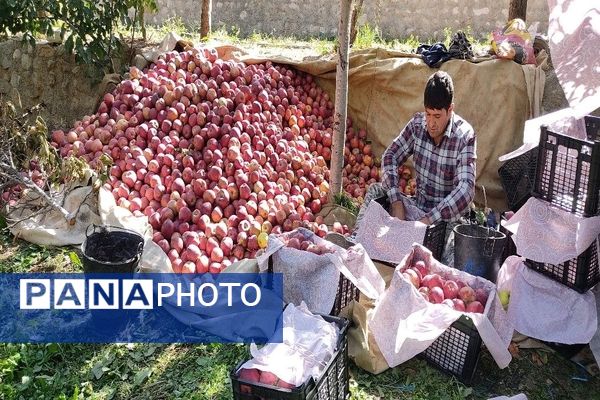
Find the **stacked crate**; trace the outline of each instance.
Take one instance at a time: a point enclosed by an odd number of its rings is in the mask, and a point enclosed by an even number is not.
[[[541,129],[540,142],[538,148],[531,151],[508,161],[499,170],[500,177],[507,195],[509,206],[515,212],[531,195],[550,203],[554,206],[581,217],[590,217],[600,214],[600,117],[585,116],[586,139],[578,139],[551,130],[544,125]],[[585,292],[600,282],[600,271],[596,242],[577,257],[557,265],[526,260],[525,264],[530,268],[581,293]],[[517,253],[512,246],[505,254]],[[535,163],[535,173],[533,181],[531,172]],[[535,150],[537,155],[533,156]]]

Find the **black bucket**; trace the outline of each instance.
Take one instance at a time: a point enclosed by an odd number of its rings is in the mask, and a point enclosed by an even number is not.
[[[82,245],[83,262],[84,273],[134,273],[140,261],[143,249],[144,241],[143,236],[133,231],[118,227],[90,225],[86,231],[86,238]],[[89,230],[93,227],[92,231]]]
[[[454,259],[454,267],[474,275],[483,277],[495,283],[497,278],[497,275],[503,261],[502,257],[507,238],[504,233],[477,225],[463,224],[457,225],[454,229],[455,238]]]

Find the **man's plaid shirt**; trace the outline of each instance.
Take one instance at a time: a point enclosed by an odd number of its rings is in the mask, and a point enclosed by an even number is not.
[[[454,113],[450,120],[441,142],[437,147],[426,129],[425,113],[421,112],[414,115],[400,134],[386,150],[382,158],[383,184],[391,203],[401,199],[406,196],[400,191],[398,169],[412,154],[416,173],[416,206],[425,212],[431,222],[457,220],[468,208],[474,197],[474,191],[476,167],[476,136],[470,124]]]

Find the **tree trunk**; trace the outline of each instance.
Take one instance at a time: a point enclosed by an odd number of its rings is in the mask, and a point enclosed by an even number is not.
[[[202,7],[201,22],[200,33],[202,38],[206,37],[210,34],[211,30],[211,24],[212,4],[212,0],[202,0]]]
[[[352,0],[340,0],[340,17],[338,29],[338,60],[336,72],[335,108],[333,125],[334,133],[332,145],[330,198],[333,198],[342,192],[342,173],[344,158],[344,149],[346,133],[347,105],[348,83],[348,62],[350,26],[350,16]]]
[[[509,21],[516,18],[519,18],[526,22],[527,0],[510,0],[508,16]]]
[[[362,10],[363,2],[363,0],[356,0],[356,3],[352,9],[351,23],[350,32],[350,45],[351,47],[354,43],[357,35],[358,28],[357,27],[357,21],[359,17]]]
[[[145,10],[142,6],[142,8],[140,16],[140,28],[141,30],[144,43],[146,42],[147,38],[147,34],[145,26]]]

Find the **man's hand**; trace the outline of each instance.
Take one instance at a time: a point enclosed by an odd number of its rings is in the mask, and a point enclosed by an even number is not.
[[[394,217],[395,217],[401,220],[405,220],[405,210],[402,201],[398,200],[391,204],[391,210],[390,214]]]

